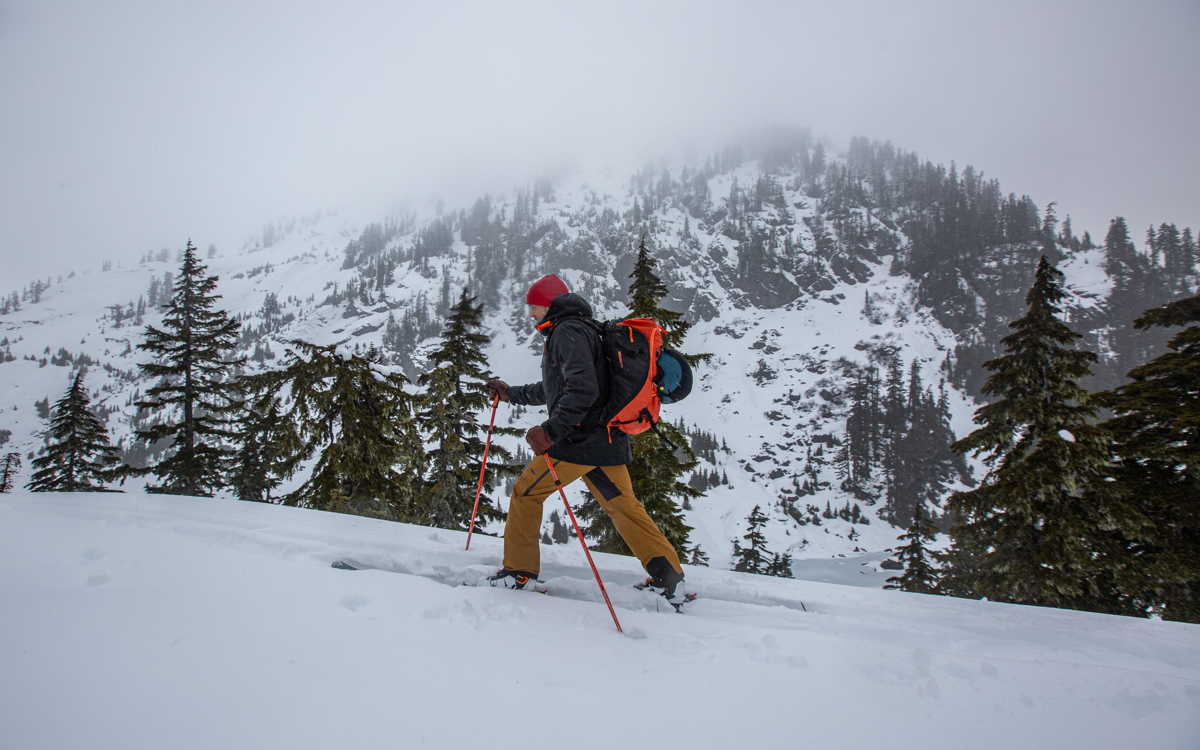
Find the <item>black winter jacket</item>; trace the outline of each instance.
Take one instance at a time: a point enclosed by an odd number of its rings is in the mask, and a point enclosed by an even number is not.
[[[600,335],[588,321],[592,318],[592,309],[579,295],[568,293],[555,298],[538,329],[546,339],[541,367],[543,382],[509,388],[508,398],[511,403],[522,405],[547,405],[548,418],[542,425],[554,443],[547,453],[551,458],[588,466],[626,465],[632,460],[628,435],[622,431],[595,425],[608,388],[606,367]]]

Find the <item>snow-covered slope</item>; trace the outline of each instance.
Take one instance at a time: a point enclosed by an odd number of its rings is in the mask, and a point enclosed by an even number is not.
[[[701,568],[687,569],[689,586],[701,594],[683,616],[656,610],[657,597],[628,588],[641,576],[634,559],[596,554],[626,634],[617,635],[578,546],[543,547],[544,573],[551,595],[463,586],[499,564],[501,541],[477,535],[466,553],[463,534],[308,510],[231,501],[127,494],[18,493],[0,498],[0,747],[120,749],[488,748],[737,747],[788,748],[1194,748],[1200,733],[1200,626],[768,578]],[[372,568],[351,572],[329,567],[342,557]]]
[[[717,300],[731,312],[698,323],[688,338],[689,351],[713,353],[712,364],[698,370],[699,385],[687,401],[664,412],[669,418],[717,436],[729,449],[715,451],[702,468],[728,476],[729,484],[710,488],[687,514],[693,537],[719,566],[726,566],[734,539],[745,532],[745,518],[759,504],[775,519],[768,531],[771,550],[791,549],[794,557],[827,559],[837,554],[881,551],[892,546],[899,531],[878,520],[868,526],[834,518],[821,527],[796,527],[779,504],[780,492],[793,488],[800,469],[811,461],[824,465],[823,488],[804,500],[818,508],[858,501],[838,490],[831,467],[833,447],[817,445],[814,459],[812,435],[840,433],[844,421],[843,374],[836,362],[867,361],[872,349],[892,347],[923,363],[933,383],[954,337],[928,315],[913,308],[909,281],[881,272],[867,284],[837,286],[823,299],[802,300],[767,316]],[[145,326],[130,318],[115,326],[110,305],[133,303],[135,312],[151,281],[175,270],[173,259],[73,277],[52,285],[38,302],[0,319],[0,330],[14,359],[0,366],[0,425],[13,431],[12,445],[23,453],[39,450],[45,423],[33,402],[59,399],[78,364],[92,362],[87,380],[102,410],[115,410],[108,420],[115,439],[130,448],[132,420],[139,416],[133,402],[146,383],[138,378],[136,363],[146,358],[136,350]],[[364,349],[373,343],[386,351],[387,321],[437,298],[446,278],[465,284],[468,248],[459,241],[440,274],[428,279],[417,271],[398,273],[385,298],[372,305],[320,305],[336,282],[341,289],[354,278],[354,269],[343,269],[343,247],[358,234],[330,215],[276,239],[272,248],[208,258],[210,272],[219,275],[222,303],[250,329],[266,324],[271,330],[246,342],[246,355],[264,346],[271,355],[280,355],[291,337]],[[488,316],[493,342],[489,354],[493,371],[513,384],[539,379],[537,335],[521,316],[522,289],[507,283],[499,307]],[[624,307],[614,302],[619,280],[608,276],[608,290],[592,289],[601,315],[620,316]],[[538,270],[559,271],[575,289],[595,283],[595,277],[575,270],[545,266]],[[955,394],[956,429],[968,430],[971,403]],[[873,325],[855,302],[868,293],[881,317]],[[514,416],[506,408],[501,417],[516,425],[533,425],[537,413]],[[280,314],[268,319],[261,310],[269,293],[279,301]],[[568,191],[559,191],[556,210],[566,214],[571,205]],[[149,308],[140,320],[157,325],[160,314]],[[722,290],[713,283],[705,293]],[[130,458],[143,456],[135,446]],[[273,364],[268,358],[254,368]]]
[[[632,175],[609,172],[568,176],[432,216],[398,215],[366,227],[325,212],[271,223],[239,249],[210,248],[209,272],[219,275],[222,304],[243,322],[242,354],[252,357],[251,369],[270,367],[292,337],[357,349],[379,348],[390,362],[415,375],[440,329],[443,314],[465,285],[486,304],[492,371],[512,384],[537,380],[540,339],[523,316],[523,294],[530,280],[555,271],[596,306],[598,318],[623,315],[635,241],[644,231],[672,295],[668,303],[695,321],[684,350],[714,354],[688,400],[663,412],[694,433],[693,443],[715,437],[695,477],[707,493],[684,512],[692,534],[717,567],[729,567],[733,540],[745,533],[747,515],[756,504],[769,515],[768,548],[803,560],[843,560],[855,555],[866,580],[879,581],[876,565],[902,532],[881,519],[880,477],[846,488],[837,454],[846,439],[851,380],[870,367],[884,374],[889,360],[916,371],[935,397],[944,388],[952,428],[959,437],[969,432],[976,403],[949,375],[965,341],[977,359],[986,338],[983,322],[952,332],[920,297],[921,280],[896,269],[911,243],[899,226],[900,213],[852,201],[842,179],[764,161],[733,161],[719,169],[647,167]],[[147,385],[136,369],[144,325],[160,321],[153,307],[137,313],[153,282],[176,270],[173,252],[163,251],[110,270],[50,280],[47,290],[0,318],[0,429],[12,432],[3,450],[35,455],[42,447],[45,405],[61,397],[74,370],[86,364],[96,403],[133,463],[148,458],[130,433],[153,415],[138,414],[133,402]],[[1100,250],[1066,251],[1071,314],[1087,317],[1111,289]],[[980,273],[1011,282],[1034,247],[1006,248]],[[521,427],[539,422],[538,412],[505,409],[500,419]],[[858,505],[869,523],[817,516]],[[1019,310],[1022,291],[1000,295],[1007,306]],[[979,288],[973,310],[986,310],[988,288]],[[942,494],[971,480],[964,474]]]

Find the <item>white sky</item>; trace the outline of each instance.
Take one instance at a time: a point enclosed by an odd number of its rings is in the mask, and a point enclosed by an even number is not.
[[[893,3],[705,2],[497,3],[289,2],[61,2],[53,0],[0,0],[0,294],[34,278],[97,267],[103,259],[133,263],[143,252],[193,241],[232,252],[250,232],[281,216],[331,208],[373,220],[402,200],[421,205],[440,195],[452,206],[530,179],[553,165],[623,163],[716,146],[749,127],[805,125],[843,149],[853,134],[883,140],[937,161],[971,165],[1040,203],[1057,200],[1059,213],[1100,239],[1113,215],[1127,216],[1139,245],[1147,224],[1168,221],[1200,229],[1200,96],[1200,2]]]

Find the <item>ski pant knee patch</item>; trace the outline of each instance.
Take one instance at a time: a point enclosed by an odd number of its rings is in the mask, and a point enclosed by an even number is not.
[[[623,492],[603,470],[602,467],[597,466],[588,472],[585,476],[600,494],[605,501],[611,501],[620,496]]]

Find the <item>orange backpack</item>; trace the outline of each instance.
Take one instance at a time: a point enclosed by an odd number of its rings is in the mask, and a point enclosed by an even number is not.
[[[663,329],[651,318],[635,318],[602,322],[589,321],[600,334],[605,354],[609,385],[607,399],[601,414],[601,423],[630,434],[638,434],[652,429],[662,437],[656,428],[662,404],[680,401],[689,394],[692,386],[692,374],[689,366],[681,354],[662,345]]]

